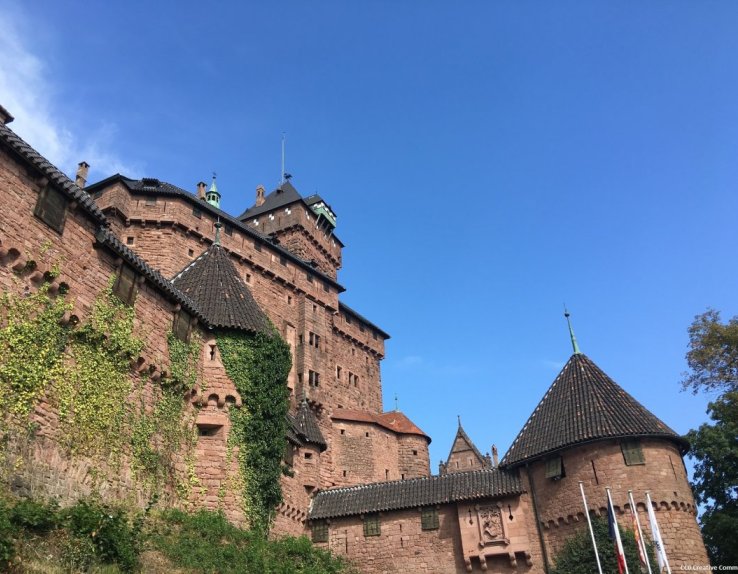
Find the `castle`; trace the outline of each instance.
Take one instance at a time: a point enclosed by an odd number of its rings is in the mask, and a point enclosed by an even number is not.
[[[199,486],[184,493],[191,506],[222,509],[232,521],[243,522],[241,493],[233,485],[239,469],[228,446],[232,410],[242,408],[243,400],[225,370],[215,331],[258,332],[273,325],[290,348],[293,362],[287,380],[290,401],[281,502],[273,527],[274,534],[306,534],[317,544],[352,559],[363,572],[546,572],[566,539],[586,525],[579,485],[582,481],[594,513],[605,512],[604,486],[611,486],[617,514],[627,523],[627,491],[632,488],[642,522],[645,516],[645,492],[650,491],[672,567],[708,564],[682,456],[688,448],[683,439],[630,396],[577,348],[503,457],[482,455],[461,426],[438,476],[431,473],[428,448],[431,439],[399,410],[383,411],[380,366],[388,333],[339,300],[344,288],[338,281],[343,245],[336,234],[337,215],[318,194],[303,198],[288,179],[271,192],[257,186],[254,205],[235,217],[221,210],[218,184],[199,182],[191,192],[154,178],[131,179],[119,174],[87,186],[87,165],[83,161],[73,182],[7,127],[12,115],[0,106],[0,185],[7,204],[0,212],[0,286],[5,293],[31,293],[45,283],[50,293],[64,292],[73,306],[65,321],[83,321],[110,280],[116,296],[134,309],[136,327],[145,343],[129,374],[148,403],[155,401],[154,388],[167,372],[167,334],[199,341],[200,381],[184,395],[197,435],[191,460],[176,463],[173,472],[187,476]],[[42,395],[32,413],[34,440],[9,440],[16,461],[10,486],[21,494],[29,490],[69,500],[97,489],[104,498],[129,497],[143,504],[146,495],[131,473],[67,452],[59,442],[59,410]],[[57,274],[38,265],[40,255],[64,262]]]

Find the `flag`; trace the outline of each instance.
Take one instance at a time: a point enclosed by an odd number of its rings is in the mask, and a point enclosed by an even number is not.
[[[609,490],[607,490],[608,498],[608,516],[609,536],[614,541],[619,574],[628,573],[627,565],[621,540],[619,531]]]
[[[659,571],[662,572],[666,568],[667,573],[671,574],[671,570],[669,566],[660,532],[649,493],[646,493],[647,499],[647,506],[650,525],[652,533],[652,538],[654,545],[659,566]]]
[[[643,543],[640,535],[640,531],[635,510],[631,504],[630,508],[632,527],[636,543],[637,544],[639,560],[642,567],[647,567],[647,560],[643,548]]]

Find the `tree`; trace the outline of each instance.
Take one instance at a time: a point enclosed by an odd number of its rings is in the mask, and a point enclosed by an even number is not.
[[[721,395],[707,407],[713,424],[705,423],[696,430],[691,430],[686,436],[691,446],[689,454],[696,462],[692,486],[696,501],[704,507],[700,522],[705,543],[713,565],[738,565],[738,464],[738,317],[723,324],[717,311],[709,310],[704,314],[697,316],[689,329],[690,342],[687,361],[691,371],[685,374],[682,384],[685,389],[690,388],[694,394],[700,391],[722,391]]]
[[[691,444],[690,455],[696,460],[694,478],[692,485],[697,502],[705,506],[700,520],[704,539],[713,565],[738,565],[738,539],[735,535],[738,531],[738,391],[725,393],[709,405],[708,412],[714,424],[703,424],[696,430],[691,430],[686,437]]]
[[[551,569],[550,574],[588,574],[597,573],[597,568],[595,556],[589,531],[586,526],[567,541],[564,547],[555,558],[555,567]],[[614,547],[614,543],[609,537],[608,520],[592,516],[592,522],[603,574],[618,574],[618,567]],[[630,572],[639,572],[638,566],[639,562],[637,547],[633,531],[620,527],[621,536],[627,562]],[[653,552],[652,546],[648,544],[648,554],[653,572],[658,572],[658,567]]]
[[[700,391],[738,391],[738,316],[732,319],[725,324],[721,323],[719,311],[709,310],[703,314],[696,316],[694,321],[688,330],[690,339],[688,352],[686,358],[691,372],[685,373],[682,384],[685,389],[691,389],[694,394]]]

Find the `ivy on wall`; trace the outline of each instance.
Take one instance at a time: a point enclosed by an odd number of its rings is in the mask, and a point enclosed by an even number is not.
[[[62,296],[52,297],[45,283],[34,293],[15,294],[4,291],[0,296],[4,316],[0,316],[0,410],[6,422],[16,427],[28,422],[28,418],[43,395],[59,413],[58,439],[70,454],[102,458],[115,465],[120,464],[122,455],[129,457],[133,473],[149,487],[156,489],[172,478],[173,455],[180,453],[186,457],[195,443],[193,417],[185,415],[184,392],[196,384],[199,374],[199,338],[193,336],[189,344],[168,336],[171,375],[150,386],[131,372],[131,363],[143,351],[143,341],[134,335],[134,310],[112,294],[112,282],[96,299],[90,317],[75,329],[64,326],[62,319],[72,308]]]
[[[237,446],[239,463],[243,481],[244,512],[250,527],[266,535],[274,519],[276,506],[282,501],[280,481],[282,457],[286,446],[286,417],[288,409],[287,379],[291,366],[291,356],[289,347],[274,330],[272,334],[223,331],[216,334],[217,343],[226,371],[242,398],[243,408],[229,410],[232,426],[229,441],[231,447]]]

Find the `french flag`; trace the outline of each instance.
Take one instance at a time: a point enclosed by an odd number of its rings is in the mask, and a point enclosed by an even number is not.
[[[609,536],[615,543],[616,556],[618,565],[618,570],[619,574],[629,574],[625,557],[622,543],[609,490],[608,488],[608,516]]]

